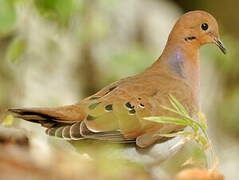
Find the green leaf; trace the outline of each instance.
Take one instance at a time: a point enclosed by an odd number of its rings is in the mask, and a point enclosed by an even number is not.
[[[26,46],[26,41],[20,38],[15,38],[11,43],[9,46],[7,51],[6,58],[11,61],[14,62],[20,58],[23,54]]]
[[[166,117],[160,116],[162,117],[147,117],[143,119],[147,120],[152,121],[160,123],[167,123],[181,125],[186,126],[190,125],[188,122],[183,119],[181,119],[170,117]]]
[[[207,121],[203,113],[199,112],[197,114],[199,121],[196,120],[191,117],[190,116],[186,109],[176,98],[171,95],[169,95],[169,100],[173,108],[168,107],[164,106],[161,105],[162,108],[178,115],[182,116],[182,119],[178,118],[168,117],[150,117],[144,118],[144,119],[160,123],[168,123],[182,125],[188,126],[192,128],[193,132],[183,132],[183,131],[175,133],[158,134],[154,136],[169,137],[175,137],[181,135],[185,136],[186,137],[177,143],[177,144],[169,149],[173,149],[190,141],[195,140],[206,152],[211,145],[210,140],[207,133]],[[208,166],[210,166],[210,160],[208,160]],[[211,154],[213,154],[212,148],[211,150]]]
[[[180,131],[180,132],[174,133],[162,134],[158,134],[157,136],[165,137],[169,137],[184,136],[189,136],[194,134],[194,132],[189,132]]]
[[[182,116],[185,116],[180,112],[178,112],[178,111],[168,107],[161,105],[159,106],[161,107],[166,110],[167,110],[176,114],[178,114]]]
[[[180,112],[186,116],[190,116],[189,115],[186,109],[174,96],[170,95],[169,94],[169,99],[171,103],[175,108],[176,109]]]
[[[208,141],[203,135],[200,135],[196,138],[198,142],[201,146],[203,146],[204,149],[207,149],[208,147],[209,142]]]
[[[12,31],[14,27],[16,19],[16,14],[13,1],[7,0],[0,0],[0,33],[6,34]]]
[[[201,123],[201,125],[204,131],[205,130],[207,129],[207,121],[205,116],[202,112],[198,112],[197,115],[197,116]]]
[[[64,26],[68,24],[74,12],[75,11],[77,10],[77,6],[74,2],[73,0],[38,0],[34,2],[38,10],[43,16],[44,17],[59,23],[59,24]]]
[[[187,121],[189,127],[190,125],[191,127],[194,131],[195,132],[196,132],[200,129],[203,129],[201,130],[205,131],[207,127],[206,124],[206,118],[204,116],[200,116],[205,118],[201,121],[205,123],[200,123],[196,121],[189,116],[189,114],[186,109],[174,96],[170,95],[169,96],[169,100],[171,104],[172,104],[175,109],[175,110],[171,108],[164,106],[161,105],[161,107],[169,111],[182,116],[184,121]]]

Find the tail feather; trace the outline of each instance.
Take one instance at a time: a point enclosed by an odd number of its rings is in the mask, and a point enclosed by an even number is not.
[[[34,121],[34,120],[38,121],[45,120],[51,120],[55,119],[55,120],[59,119],[59,115],[53,110],[41,108],[19,108],[17,109],[8,109],[9,112],[14,113],[14,116],[18,118],[22,118],[22,119]]]
[[[63,138],[62,132],[63,133],[64,126],[57,128],[55,132],[54,136],[61,138]]]
[[[52,108],[23,108],[9,109],[8,111],[14,114],[15,117],[27,120],[32,122],[39,123],[43,126],[47,128],[46,133],[50,136],[54,136],[62,138],[68,140],[77,140],[86,138],[93,139],[110,141],[120,143],[130,143],[135,142],[135,139],[125,139],[121,132],[117,130],[111,131],[95,132],[90,130],[83,121],[86,116],[83,109],[76,106],[62,106],[64,107]]]
[[[66,125],[59,127],[48,128],[46,131],[46,134],[50,136],[53,136],[66,139],[69,140],[78,140],[83,138],[84,137],[81,135],[79,130],[77,131],[76,132],[77,128],[75,127],[79,125],[76,125],[81,123],[79,122],[80,123],[76,123],[72,125]]]
[[[54,108],[18,108],[8,109],[9,112],[14,113],[15,116],[26,120],[30,120],[35,121],[33,120],[41,121],[48,120],[52,120],[60,122],[69,123],[83,120],[85,116],[85,114],[83,110],[81,110],[81,108],[71,105],[73,106],[65,106]]]
[[[64,107],[50,108],[18,108],[8,109],[9,112],[13,113],[14,117],[37,123],[39,123],[44,127],[51,128],[56,127],[60,127],[64,125],[70,125],[74,123],[74,122],[78,122],[83,120],[85,116],[81,109],[79,107],[73,106],[62,106]]]

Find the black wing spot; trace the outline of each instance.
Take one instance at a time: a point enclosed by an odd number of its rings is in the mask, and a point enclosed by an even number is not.
[[[133,109],[135,107],[131,105],[130,102],[128,102],[125,104],[126,108],[131,109]]]
[[[38,112],[24,111],[20,112],[17,112],[17,114],[22,115],[34,115],[39,116],[47,120],[51,120],[50,121],[54,119],[55,120],[60,119],[58,117],[54,117],[47,114],[45,114]],[[31,121],[36,121],[34,119]]]
[[[136,110],[135,109],[131,109],[130,111],[129,109],[129,114],[132,115],[136,113]]]
[[[95,120],[96,118],[96,117],[89,115],[86,117],[86,120],[91,121],[91,120]]]
[[[112,91],[116,88],[118,87],[116,86],[109,88],[109,90],[104,94],[106,95]]]
[[[100,98],[102,98],[98,96],[94,96],[89,99],[90,100],[95,100]]]
[[[195,38],[197,37],[193,36],[191,37],[187,37],[186,36],[185,41],[197,39]]]
[[[112,111],[113,109],[113,105],[111,104],[107,105],[105,107],[106,112],[107,111]]]
[[[95,103],[88,106],[89,109],[92,110],[96,108],[101,102],[97,102],[99,103]]]
[[[142,108],[146,107],[145,106],[145,105],[141,103],[138,105]]]
[[[109,88],[109,91],[115,90],[114,89],[118,86],[116,86]]]

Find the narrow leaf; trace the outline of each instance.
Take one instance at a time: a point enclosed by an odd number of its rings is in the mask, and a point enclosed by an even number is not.
[[[200,135],[195,139],[198,141],[198,142],[203,148],[205,150],[209,148],[209,142],[208,141],[204,136]]]
[[[183,136],[187,136],[195,134],[192,132],[187,132],[181,131],[176,133],[161,134],[157,134],[156,136],[165,137],[170,137]]]
[[[11,43],[8,48],[7,51],[6,58],[11,61],[15,62],[17,60],[23,55],[26,45],[26,41],[20,38],[15,38]]]
[[[186,109],[185,108],[174,96],[170,95],[169,94],[170,100],[170,101],[174,107],[180,111],[182,113],[187,116],[189,115]]]
[[[185,116],[180,112],[178,112],[178,111],[168,107],[161,105],[160,105],[163,109],[167,110],[176,114],[178,114],[182,116],[183,117]]]
[[[190,125],[186,120],[182,119],[175,118],[171,117],[166,117],[160,116],[162,117],[147,117],[143,119],[147,120],[152,121],[160,123],[165,123],[176,124],[186,126]]]
[[[206,130],[207,128],[207,121],[205,116],[202,112],[198,112],[197,115],[198,119],[202,122],[201,123],[203,130]]]

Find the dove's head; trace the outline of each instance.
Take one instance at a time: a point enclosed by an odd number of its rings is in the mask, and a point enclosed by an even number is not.
[[[173,29],[169,37],[169,40],[175,41],[179,41],[187,44],[200,47],[202,45],[209,43],[215,43],[225,55],[226,49],[220,40],[219,35],[218,24],[216,20],[213,16],[206,12],[202,11],[192,11],[185,14],[178,20]]]

